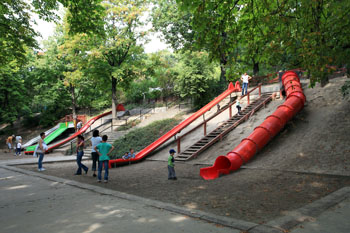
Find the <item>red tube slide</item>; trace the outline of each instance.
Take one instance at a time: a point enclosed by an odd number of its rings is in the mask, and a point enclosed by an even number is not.
[[[79,135],[84,133],[95,121],[103,117],[112,113],[112,111],[110,111],[99,115],[92,118],[78,131],[71,136],[60,142],[56,144],[49,146],[49,149],[48,147],[47,151],[50,151],[70,141]],[[25,151],[26,154],[30,154],[34,153],[34,151]]]
[[[208,111],[233,92],[237,91],[241,91],[240,85],[238,81],[237,81],[234,88],[232,83],[229,84],[228,89],[221,94],[213,100],[199,110],[195,113],[165,134],[148,146],[136,154],[135,158],[127,160],[119,159],[110,160],[109,163],[110,168],[112,164],[123,163],[125,163],[131,161],[137,161],[142,159],[161,145],[167,141],[186,127],[199,117],[203,115],[204,113]]]
[[[299,78],[295,72],[291,71],[287,71],[282,77],[282,81],[285,88],[287,97],[285,102],[277,108],[273,114],[267,117],[261,125],[255,128],[253,132],[246,138],[242,140],[240,144],[225,156],[219,156],[216,160],[213,166],[200,169],[200,176],[207,180],[218,178],[220,174],[227,174],[240,168],[242,164],[247,162],[273,138],[285,125],[289,120],[303,108],[306,100],[302,90]]]

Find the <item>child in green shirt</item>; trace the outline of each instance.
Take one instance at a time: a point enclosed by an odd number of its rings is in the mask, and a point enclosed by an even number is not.
[[[103,135],[102,140],[102,142],[96,146],[95,145],[95,150],[98,154],[99,155],[98,174],[98,182],[101,182],[102,176],[102,168],[104,165],[105,171],[104,178],[104,182],[107,183],[108,181],[108,176],[109,170],[108,172],[109,166],[109,161],[110,159],[109,154],[114,150],[114,146],[110,145],[112,144],[107,143],[108,137],[107,135]]]
[[[174,167],[175,166],[174,163],[174,154],[177,152],[173,149],[172,148],[169,152],[170,154],[168,158],[168,180],[177,180]]]

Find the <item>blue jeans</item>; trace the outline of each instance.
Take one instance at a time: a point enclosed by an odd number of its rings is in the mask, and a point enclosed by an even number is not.
[[[86,172],[88,171],[88,167],[87,167],[83,164],[81,163],[83,155],[84,155],[84,152],[83,151],[79,151],[78,153],[77,151],[77,157],[76,161],[77,161],[78,168],[76,172],[76,174],[81,174],[82,169]]]
[[[21,153],[21,148],[16,148],[16,155],[20,155]]]
[[[176,178],[175,170],[174,167],[168,165],[168,179]]]
[[[44,157],[44,153],[37,153],[39,158],[38,161],[38,168],[41,169],[42,167],[42,162]]]
[[[97,170],[96,167],[97,162],[99,165],[100,161],[99,163],[99,156],[97,152],[93,152],[91,153],[92,161],[92,171],[96,171]]]
[[[246,94],[247,94],[248,84],[249,83],[244,83],[243,81],[242,88],[242,96]]]
[[[109,164],[109,161],[107,160],[103,160],[105,161],[99,161],[98,168],[98,180],[101,180],[102,178],[102,170],[103,164],[105,169],[104,180],[108,180],[109,166],[108,168]]]

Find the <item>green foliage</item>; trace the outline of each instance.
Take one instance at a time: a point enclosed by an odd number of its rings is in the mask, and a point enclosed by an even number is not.
[[[4,66],[0,71],[0,113],[1,119],[0,117],[0,122],[11,123],[15,121],[18,117],[26,111],[28,111],[27,105],[30,103],[30,100],[26,98],[23,94],[26,90],[25,89],[24,82],[20,75],[18,71],[14,70],[9,66],[8,65],[6,70]]]
[[[135,121],[130,121],[125,125],[118,127],[118,131],[123,131],[128,130],[137,125],[142,122],[139,120],[133,120]]]
[[[167,119],[159,121],[154,122],[147,126],[133,130],[120,139],[116,140],[113,144],[115,148],[111,155],[112,158],[121,158],[127,150],[128,152],[130,148],[133,148],[136,152],[141,150],[156,140],[170,130],[179,123],[182,119],[178,119],[170,118],[172,119]]]
[[[191,24],[197,46],[208,51],[211,57],[219,59],[222,67],[224,66],[234,73],[245,66],[235,67],[235,62],[251,65],[255,74],[262,63],[264,67],[283,67],[287,69],[300,68],[308,70],[311,75],[311,83],[312,87],[316,82],[325,82],[332,71],[331,64],[341,67],[348,63],[350,52],[350,21],[348,15],[350,8],[350,2],[334,0],[326,1],[315,1],[303,0],[293,1],[289,0],[281,2],[271,0],[265,1],[255,0],[221,1],[183,0],[177,2],[179,7],[193,15]]]
[[[90,74],[92,74],[102,82],[111,81],[112,98],[113,104],[118,105],[117,96],[117,91],[118,87],[122,87],[127,88],[136,75],[140,73],[139,69],[142,59],[143,48],[137,43],[137,40],[141,41],[145,35],[145,32],[138,30],[143,24],[140,19],[145,9],[146,1],[142,0],[133,1],[129,0],[124,1],[118,0],[102,2],[106,12],[104,19],[105,23],[105,34],[106,36],[96,41],[96,46],[91,50],[91,54],[89,56],[89,64]]]
[[[192,14],[191,13],[179,10],[175,0],[162,0],[158,1],[155,1],[151,16],[152,18],[152,24],[154,30],[162,33],[163,38],[173,49],[178,50],[185,49],[189,49],[193,47],[194,37],[194,32],[191,25]]]
[[[178,73],[176,80],[175,90],[179,93],[182,98],[191,98],[194,100],[194,104],[196,108],[200,108],[209,102],[217,94],[218,82],[218,76],[215,72],[215,65],[210,63],[208,58],[208,54],[204,52],[185,52],[176,69]]]
[[[341,92],[343,96],[344,97],[349,98],[350,96],[350,81],[346,81],[342,87],[341,88]]]
[[[160,92],[158,91],[150,91],[150,88],[155,88],[157,85],[154,79],[147,79],[145,80],[136,80],[131,83],[126,91],[126,97],[128,102],[140,102],[144,99],[154,99],[160,96]]]

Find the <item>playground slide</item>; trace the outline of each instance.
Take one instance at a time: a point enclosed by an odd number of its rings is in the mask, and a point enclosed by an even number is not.
[[[120,163],[124,163],[132,161],[137,161],[142,159],[161,145],[167,141],[172,137],[174,136],[190,124],[199,117],[203,115],[204,113],[208,111],[233,92],[237,91],[241,91],[240,85],[238,81],[237,81],[234,88],[232,83],[229,84],[228,89],[221,94],[209,103],[185,120],[165,134],[148,146],[136,154],[135,158],[127,160],[128,161],[121,159],[110,160],[109,163],[110,168],[112,164]]]
[[[30,140],[24,144],[23,143],[22,148],[26,148],[38,142],[40,138],[40,136],[38,136]],[[57,125],[50,129],[46,131],[45,130],[45,135],[49,135],[50,134],[59,128],[60,124],[57,124]]]
[[[112,111],[110,111],[99,115],[92,118],[78,131],[69,137],[62,141],[58,143],[53,145],[49,145],[49,147],[47,151],[51,151],[56,148],[70,141],[79,135],[84,133],[95,121],[103,117],[112,113]],[[25,151],[26,154],[30,154],[34,153],[35,146],[34,149]],[[62,123],[60,124],[64,124],[66,123]]]
[[[240,168],[242,164],[247,162],[273,138],[284,127],[287,122],[303,108],[306,99],[301,87],[300,80],[296,73],[292,71],[286,71],[282,77],[282,81],[287,95],[286,101],[276,109],[274,113],[266,118],[264,122],[259,126],[255,128],[253,132],[247,138],[243,139],[239,145],[235,147],[232,151],[228,152],[226,156],[219,156],[216,160],[213,166],[200,169],[200,174],[204,179],[209,180],[218,178],[220,174],[227,174]]]
[[[65,123],[59,123],[59,127],[53,132],[52,133],[47,135],[44,140],[45,143],[48,144],[51,142],[60,135],[68,129],[73,123],[74,122],[68,122],[67,124]],[[34,151],[36,146],[37,145],[33,145],[26,148],[26,151]]]

